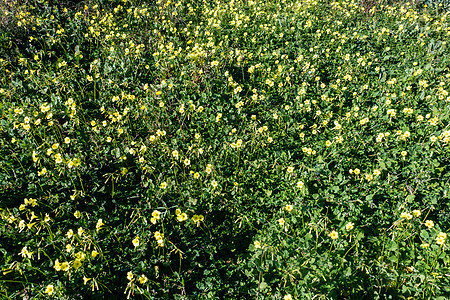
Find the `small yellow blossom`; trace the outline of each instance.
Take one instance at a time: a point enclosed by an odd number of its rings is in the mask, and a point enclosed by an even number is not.
[[[127,279],[130,281],[132,281],[134,277],[133,273],[130,271],[128,272],[127,273]]]
[[[141,275],[139,278],[139,282],[142,284],[145,284],[148,280],[148,279],[145,275]]]
[[[132,244],[135,246],[133,247],[138,247],[140,242],[139,237],[140,236],[136,236],[132,241]]]
[[[350,222],[346,224],[345,229],[348,231],[352,230],[354,227],[354,223],[352,222]]]
[[[192,221],[197,225],[197,227],[201,224],[199,223],[204,221],[204,216],[202,215],[195,215],[192,217]]]
[[[50,285],[47,286],[44,293],[49,294],[47,295],[52,295],[54,291],[54,286],[50,284]]]
[[[288,204],[285,206],[285,210],[288,212],[291,212],[293,209],[293,205]]]
[[[99,219],[97,222],[96,226],[96,230],[97,232],[101,229],[103,225],[105,225],[102,220],[103,219]]]
[[[403,219],[407,219],[408,220],[412,219],[412,215],[410,213],[406,212],[402,212],[400,217]]]
[[[335,240],[339,237],[338,232],[334,231],[333,231],[329,233],[329,237],[334,240]]]
[[[432,220],[428,220],[426,221],[425,222],[425,226],[430,229],[434,227],[434,222]]]

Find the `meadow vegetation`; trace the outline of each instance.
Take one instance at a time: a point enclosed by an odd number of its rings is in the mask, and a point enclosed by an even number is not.
[[[7,1],[0,3],[0,265],[0,297],[6,299],[359,299],[448,299],[450,293],[449,216],[450,164],[450,14],[446,3],[301,0],[233,0],[227,1],[163,0]]]

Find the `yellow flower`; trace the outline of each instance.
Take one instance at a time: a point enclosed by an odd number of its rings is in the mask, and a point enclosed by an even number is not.
[[[199,226],[201,221],[202,223],[204,219],[203,215],[195,215],[192,217],[192,221],[198,226]]]
[[[22,255],[20,256],[25,257],[32,258],[32,256],[33,252],[30,252],[27,250],[27,246],[23,247],[19,255]]]
[[[255,248],[260,249],[261,247],[261,243],[258,241],[254,241],[254,244]]]
[[[348,222],[350,223],[347,223],[345,227],[347,231],[349,231],[353,229],[354,227],[354,223],[352,222]]]
[[[407,219],[408,220],[412,219],[412,215],[411,214],[407,212],[403,212],[400,217],[403,219]]]
[[[443,232],[441,232],[438,234],[438,238],[443,238],[445,240],[447,238],[447,234]]]
[[[421,247],[424,249],[426,249],[431,245],[428,243],[424,243],[422,245],[421,243]]]
[[[77,259],[73,261],[72,265],[74,269],[76,269],[80,268],[82,264],[80,260],[78,259]]]
[[[443,245],[445,243],[445,239],[443,237],[439,237],[439,235],[436,239],[436,243],[439,245]]]
[[[58,258],[55,262],[54,267],[56,271],[60,271],[61,269],[61,263],[60,265]]]
[[[152,217],[158,220],[160,219],[161,212],[157,211],[159,210],[154,210],[152,213]]]
[[[99,219],[96,225],[96,231],[98,232],[104,224],[102,220],[103,219]]]
[[[78,220],[81,216],[81,215],[80,211],[77,210],[74,214],[74,215]]]
[[[178,214],[177,217],[177,221],[181,222],[187,220],[187,218],[188,218],[186,213],[180,213],[182,214]]]
[[[139,282],[142,284],[145,284],[148,280],[148,279],[145,275],[141,275],[139,278]]]
[[[64,262],[60,264],[60,269],[63,271],[68,271],[70,266],[69,266],[68,262]]]
[[[138,247],[139,245],[140,240],[139,242],[139,236],[136,236],[132,241],[132,242],[134,246],[134,247]]]
[[[43,292],[49,295],[52,295],[54,291],[54,286],[50,284],[50,285],[47,286],[45,292]]]
[[[94,249],[91,253],[91,256],[94,258],[100,253],[95,250]]]
[[[127,273],[127,279],[130,281],[132,281],[134,277],[133,273],[130,271]]]
[[[284,226],[285,225],[285,221],[284,218],[281,218],[276,221],[280,224],[278,225]]]
[[[415,217],[419,217],[421,215],[421,211],[419,210],[413,210],[413,214]]]
[[[337,232],[335,231],[331,231],[333,232],[329,233],[329,237],[334,240],[338,238],[339,236]]]
[[[293,297],[289,294],[288,294],[284,296],[284,300],[293,300]]]
[[[302,187],[303,189],[304,183],[302,181],[298,181],[297,184],[297,188],[301,189]]]
[[[85,231],[84,230],[81,226],[79,229],[78,227],[78,235],[81,237]]]
[[[287,168],[287,172],[290,173],[292,173],[294,169],[294,168],[290,166],[290,167]]]
[[[434,227],[434,222],[432,220],[429,220],[425,221],[425,226],[431,229],[432,228]]]
[[[288,204],[288,205],[285,206],[285,210],[288,212],[291,212],[293,209],[293,205]]]
[[[162,189],[166,189],[167,187],[167,183],[166,182],[162,182],[159,187]]]

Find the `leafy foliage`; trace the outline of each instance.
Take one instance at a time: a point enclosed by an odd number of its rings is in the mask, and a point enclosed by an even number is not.
[[[2,278],[0,292],[3,297],[74,299],[98,298],[193,299],[324,299],[445,298],[450,292],[448,241],[449,218],[450,96],[449,16],[445,5],[381,3],[346,1],[162,1],[74,1],[56,3],[39,1],[2,4],[0,47],[0,156],[0,225]]]

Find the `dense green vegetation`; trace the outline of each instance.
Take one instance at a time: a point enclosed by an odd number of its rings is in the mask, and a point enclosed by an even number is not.
[[[295,299],[446,299],[450,294],[449,216],[450,164],[450,16],[443,4],[307,0],[155,1],[124,0],[38,1],[3,1],[0,5],[0,261],[0,298],[11,299]]]

